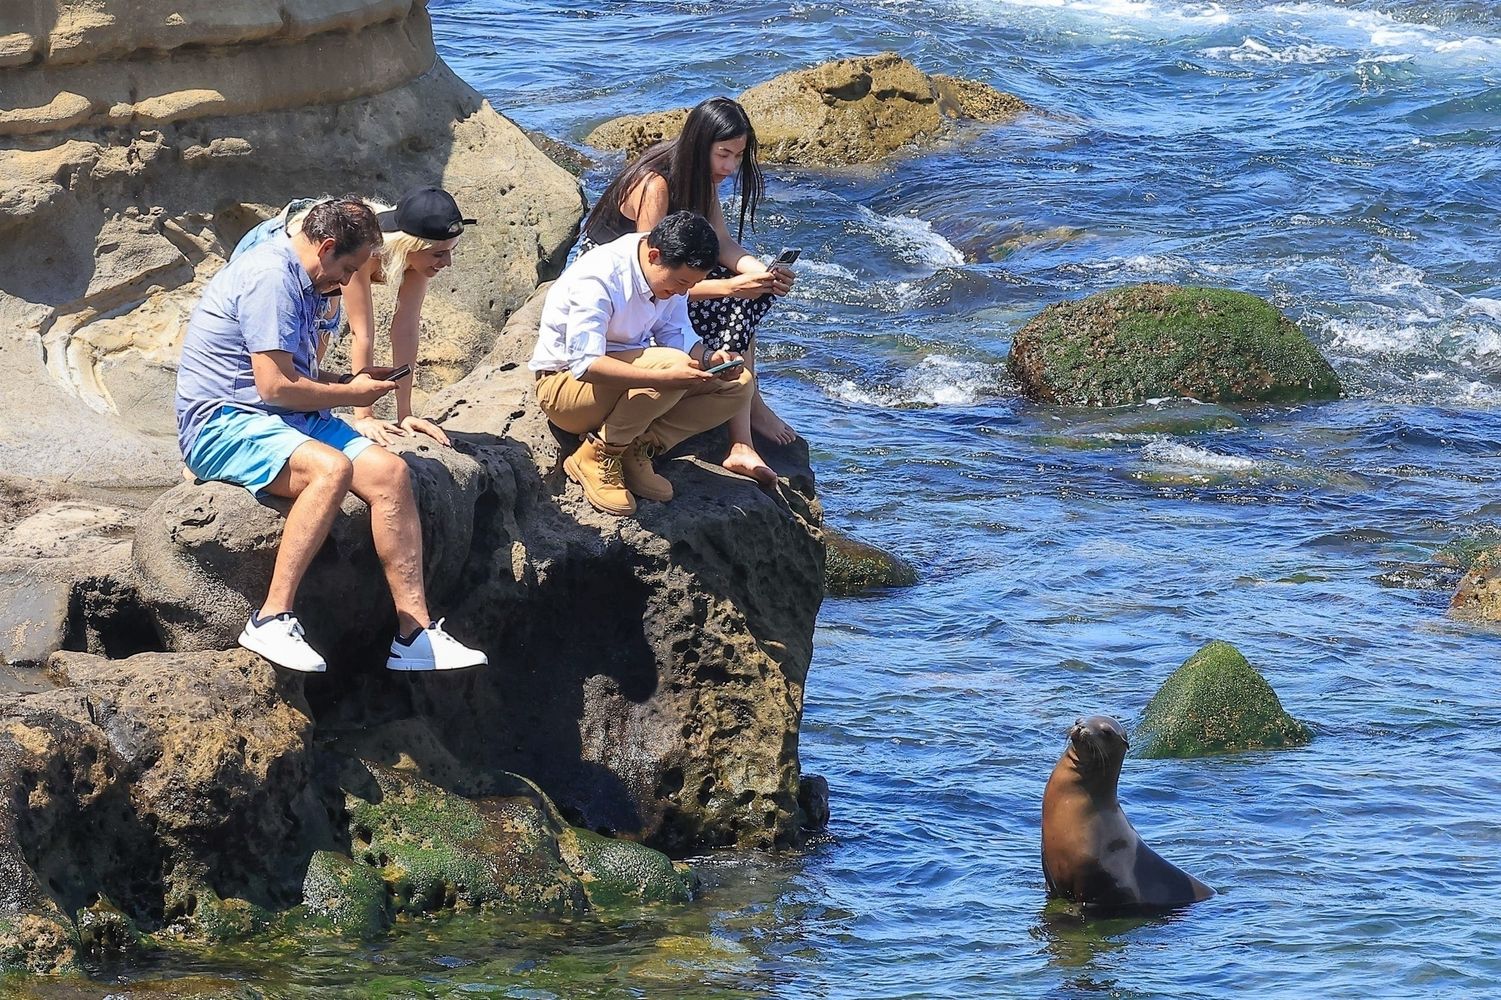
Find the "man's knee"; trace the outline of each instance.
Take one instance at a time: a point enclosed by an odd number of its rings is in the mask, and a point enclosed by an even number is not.
[[[310,485],[315,484],[329,486],[346,492],[350,487],[353,479],[353,464],[341,451],[315,441],[309,441],[301,446],[294,452],[291,463],[295,477]]]
[[[400,456],[381,447],[375,446],[364,449],[357,460],[361,480],[358,485],[369,493],[377,493],[397,499],[411,496],[411,481],[409,466]]]

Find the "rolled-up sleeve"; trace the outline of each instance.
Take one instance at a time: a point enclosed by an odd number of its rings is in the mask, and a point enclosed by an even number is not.
[[[659,346],[675,348],[691,354],[699,339],[694,330],[688,311],[688,298],[683,295],[673,296],[651,330],[652,339]]]
[[[590,276],[573,283],[567,305],[566,327],[564,331],[565,349],[570,373],[580,380],[595,360],[607,353],[607,329],[614,307],[609,291],[604,281]]]

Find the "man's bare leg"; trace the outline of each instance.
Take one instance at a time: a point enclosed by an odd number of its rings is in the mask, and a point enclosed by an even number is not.
[[[401,457],[378,446],[365,449],[353,463],[352,491],[369,505],[374,545],[384,571],[398,617],[398,630],[403,637],[431,623],[425,592],[420,521],[407,465]]]
[[[266,488],[267,492],[294,500],[286,518],[270,585],[259,615],[262,619],[291,611],[297,590],[312,560],[326,538],[352,481],[353,467],[343,452],[311,439],[298,446],[278,476]]]

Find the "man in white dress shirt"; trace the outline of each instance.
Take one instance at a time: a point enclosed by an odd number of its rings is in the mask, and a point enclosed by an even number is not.
[[[703,279],[718,259],[718,239],[711,225],[698,214],[682,211],[669,215],[647,234],[632,233],[589,251],[564,272],[548,292],[541,317],[538,343],[530,362],[540,406],[554,425],[585,438],[579,449],[564,462],[564,469],[596,509],[619,516],[635,512],[637,496],[662,502],[672,499],[672,484],[653,470],[653,458],[693,435],[723,424],[744,405],[754,390],[753,378],[738,353],[722,350],[707,354],[694,332],[687,310],[686,291]],[[704,370],[727,364],[731,366],[714,375]]]

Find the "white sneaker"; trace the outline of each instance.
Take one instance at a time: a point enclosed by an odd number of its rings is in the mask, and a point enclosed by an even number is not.
[[[398,671],[454,670],[485,665],[489,662],[485,653],[465,646],[447,633],[442,627],[445,619],[441,619],[417,633],[410,643],[404,642],[399,636],[392,641],[387,662],[387,669]]]
[[[256,625],[254,614],[238,638],[239,645],[260,655],[274,664],[290,670],[313,673],[326,671],[326,661],[305,641],[303,627],[292,613],[282,613]]]

